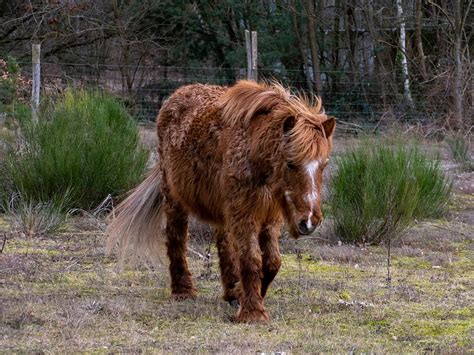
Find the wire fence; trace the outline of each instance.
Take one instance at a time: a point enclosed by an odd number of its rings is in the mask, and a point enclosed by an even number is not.
[[[246,68],[189,67],[148,65],[130,65],[65,63],[41,62],[42,97],[50,97],[59,94],[69,87],[95,88],[105,90],[119,97],[127,107],[131,115],[139,120],[154,121],[163,102],[175,90],[182,85],[194,83],[203,83],[223,85],[231,85],[234,81],[246,78]],[[342,120],[368,128],[376,126],[383,120],[395,120],[416,123],[427,123],[442,119],[450,111],[449,85],[434,90],[432,85],[428,88],[413,80],[412,91],[413,104],[409,104],[404,98],[399,78],[391,72],[382,74],[374,72],[363,74],[359,72],[329,70],[321,72],[322,91],[321,95],[326,112]],[[308,87],[312,85],[311,73],[305,70],[269,69],[259,68],[258,74],[260,80],[277,80],[294,90],[308,93]],[[26,76],[31,75],[31,63],[20,63]]]

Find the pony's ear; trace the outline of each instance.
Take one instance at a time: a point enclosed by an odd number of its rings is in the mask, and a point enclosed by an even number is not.
[[[293,129],[296,123],[296,118],[293,116],[289,116],[284,120],[282,129],[284,134],[286,135],[287,134]]]
[[[332,116],[329,116],[322,124],[326,138],[330,138],[333,134],[335,130],[336,124],[336,118]]]
[[[255,112],[254,115],[255,116],[260,116],[267,115],[271,113],[271,109],[273,108],[269,107],[271,108],[262,108]]]

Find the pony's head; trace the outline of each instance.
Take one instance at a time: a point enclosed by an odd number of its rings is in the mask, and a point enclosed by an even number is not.
[[[222,111],[223,120],[230,126],[242,126],[248,129],[253,141],[250,151],[250,159],[255,162],[253,175],[258,175],[257,181],[263,181],[266,185],[271,185],[271,189],[282,209],[291,234],[294,238],[312,233],[321,224],[323,217],[321,210],[321,192],[323,171],[327,164],[332,147],[332,139],[336,124],[334,117],[328,117],[322,109],[321,100],[317,99],[315,105],[311,105],[305,97],[297,96],[290,93],[277,83],[269,85],[245,81],[240,81],[226,92],[221,99],[219,105]]]
[[[332,138],[335,128],[335,118],[326,116],[321,110],[321,103],[320,99],[315,107],[310,106],[298,98],[294,98],[288,110],[284,115],[282,126],[283,133],[282,152],[283,159],[280,167],[281,171],[283,196],[281,196],[281,203],[292,237],[310,234],[320,225],[323,219],[321,208],[321,192],[324,169],[328,163],[332,145]]]

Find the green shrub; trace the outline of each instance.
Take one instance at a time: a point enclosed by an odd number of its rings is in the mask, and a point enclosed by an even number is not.
[[[11,103],[14,99],[15,94],[16,90],[16,83],[19,70],[16,62],[12,58],[8,58],[8,62],[0,58],[0,107],[6,104]]]
[[[469,170],[472,169],[473,165],[471,162],[469,154],[469,143],[467,138],[461,135],[454,135],[447,138],[447,143],[452,157],[454,161],[462,165],[465,169]]]
[[[29,204],[46,203],[60,196],[68,196],[68,207],[91,209],[110,194],[117,195],[125,192],[138,182],[142,175],[146,163],[147,153],[140,145],[137,127],[121,105],[111,96],[97,92],[87,91],[67,91],[60,101],[41,117],[39,123],[35,125],[29,120],[20,123],[25,140],[25,147],[10,157],[6,169],[6,174],[13,183],[14,189],[13,193],[18,192]]]
[[[29,102],[31,89],[30,81],[21,73],[20,67],[17,62],[13,57],[8,56],[5,60],[0,57],[0,110],[4,110],[6,106],[16,102]]]
[[[385,240],[396,236],[411,224],[414,219],[440,216],[446,211],[451,189],[451,185],[441,171],[438,159],[431,160],[426,157],[413,145],[403,145],[399,144],[394,147],[384,146],[382,142],[366,141],[359,147],[351,150],[336,161],[337,170],[331,181],[330,192],[330,202],[335,232],[343,242],[377,244]]]

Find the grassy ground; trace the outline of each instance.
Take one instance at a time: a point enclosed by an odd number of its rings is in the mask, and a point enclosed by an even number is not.
[[[191,244],[190,261],[199,292],[198,300],[178,302],[170,300],[169,280],[166,270],[127,270],[117,273],[115,260],[104,255],[103,234],[82,218],[71,219],[65,230],[53,236],[24,238],[18,236],[8,239],[0,258],[0,347],[1,351],[54,352],[71,352],[80,351],[105,352],[146,350],[152,352],[214,352],[229,353],[282,352],[305,353],[323,352],[352,353],[370,352],[389,353],[424,352],[465,353],[474,351],[474,243],[474,198],[470,189],[472,182],[466,174],[454,174],[456,190],[451,213],[446,219],[417,223],[392,249],[391,283],[387,282],[386,248],[382,247],[355,247],[339,244],[328,232],[328,223],[311,238],[295,241],[283,238],[281,245],[284,256],[282,267],[266,298],[266,306],[271,318],[267,324],[235,324],[230,319],[236,310],[220,299],[221,289],[215,248],[208,240],[203,228],[193,230],[199,236]],[[206,255],[208,248],[211,256],[209,261],[197,255]],[[3,221],[0,228],[7,231],[9,225]]]

